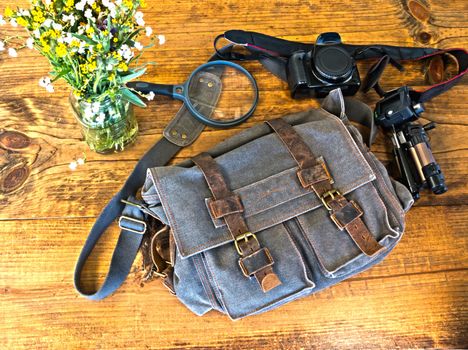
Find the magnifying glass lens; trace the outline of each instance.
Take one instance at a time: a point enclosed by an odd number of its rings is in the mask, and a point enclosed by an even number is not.
[[[258,92],[254,80],[238,68],[221,63],[204,67],[194,74],[188,84],[188,101],[196,111],[205,118],[217,123],[223,123],[232,122],[242,118],[251,112],[257,102]]]

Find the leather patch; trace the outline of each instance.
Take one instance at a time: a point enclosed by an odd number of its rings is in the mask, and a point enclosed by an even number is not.
[[[355,220],[363,215],[362,211],[357,205],[354,201],[351,201],[339,209],[333,212],[331,215],[332,220],[336,223],[340,230],[343,230],[344,228]]]
[[[210,209],[211,213],[214,218],[218,219],[230,214],[237,213],[243,213],[244,209],[239,196],[234,194],[230,196],[216,200],[210,199],[208,201],[208,205]]]

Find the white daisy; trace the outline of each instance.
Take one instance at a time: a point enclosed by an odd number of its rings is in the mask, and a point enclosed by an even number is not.
[[[4,42],[0,40],[0,51],[4,51],[5,50],[5,46]]]
[[[149,91],[151,92],[149,93],[144,97],[146,97],[148,101],[152,101],[154,99],[155,95],[153,91]]]
[[[36,29],[32,32],[33,34],[36,38],[40,38],[41,34],[40,30],[38,29]]]
[[[144,48],[142,44],[139,42],[135,42],[134,45],[135,48],[140,51]]]
[[[76,161],[72,161],[69,165],[69,168],[74,171],[75,170],[76,170],[78,163]]]
[[[3,17],[4,16],[0,15],[0,26],[2,26],[6,24],[6,22]]]
[[[148,25],[145,29],[146,33],[146,36],[149,37],[152,35],[153,31],[151,27],[149,26]]]
[[[54,88],[52,84],[50,84],[46,86],[46,90],[50,93],[53,93],[54,92]]]
[[[17,27],[18,25],[16,19],[12,18],[10,21],[10,25],[14,27]]]
[[[48,77],[43,77],[39,80],[39,84],[40,86],[45,88],[47,85],[51,84],[51,79]]]
[[[87,9],[85,12],[84,16],[89,19],[91,19],[93,16],[92,11],[91,9]]]
[[[85,163],[85,159],[83,158],[78,158],[76,161],[78,165],[83,165]]]
[[[139,26],[143,26],[145,25],[145,21],[143,19],[143,15],[144,15],[141,11],[137,11],[134,16],[134,17],[136,21]]]
[[[75,4],[75,9],[79,11],[83,11],[84,9],[85,4],[86,6],[86,1],[83,0]]]
[[[76,18],[73,14],[67,15],[63,14],[62,19],[65,22],[69,22],[72,27],[76,22]]]
[[[34,47],[34,39],[32,38],[28,38],[26,42],[26,46],[30,49],[33,49]]]
[[[165,35],[158,35],[157,37],[159,41],[159,45],[163,45],[166,41],[166,39]]]
[[[27,10],[23,9],[19,9],[18,14],[23,17],[28,17],[30,16],[30,12]]]
[[[52,20],[48,18],[48,19],[45,20],[42,24],[42,26],[46,27],[50,27],[51,26],[53,22]]]
[[[18,57],[18,55],[17,51],[13,48],[9,48],[8,50],[8,54],[12,57]]]

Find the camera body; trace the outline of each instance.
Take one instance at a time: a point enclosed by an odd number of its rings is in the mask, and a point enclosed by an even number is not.
[[[293,53],[289,58],[287,64],[287,79],[292,98],[317,97],[325,97],[333,89],[340,88],[345,96],[353,95],[360,89],[361,81],[355,60],[347,51],[341,43],[341,39],[338,33],[330,32],[321,34],[317,39],[313,50],[307,52],[301,51]]]

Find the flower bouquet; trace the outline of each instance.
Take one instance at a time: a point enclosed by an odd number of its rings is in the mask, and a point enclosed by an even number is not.
[[[27,47],[36,49],[49,60],[52,68],[51,77],[42,78],[39,83],[50,92],[54,91],[53,82],[63,78],[72,88],[70,102],[85,139],[91,149],[101,153],[123,150],[124,146],[134,141],[138,131],[138,126],[133,110],[133,105],[144,107],[145,105],[138,93],[127,88],[125,84],[145,73],[146,67],[149,63],[138,66],[138,61],[145,48],[151,47],[157,38],[162,44],[163,36],[153,36],[151,27],[146,27],[140,7],[145,7],[144,0],[33,0],[30,9],[5,9],[4,16],[0,16],[0,25],[8,23],[15,27],[19,25],[27,29],[29,35],[28,39],[19,36],[0,38],[0,51],[7,51],[12,56],[16,57],[19,50]],[[145,47],[137,39],[144,34],[149,38]]]

